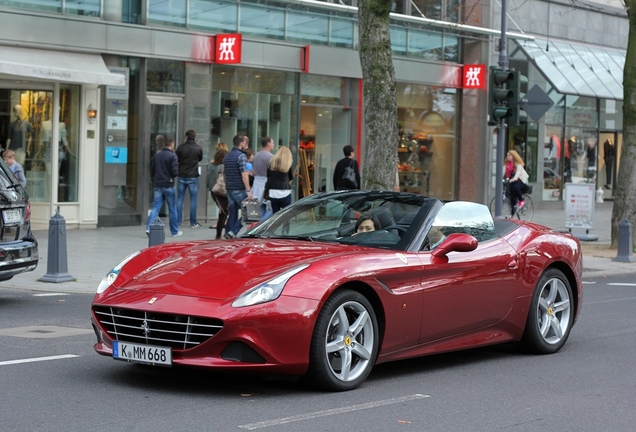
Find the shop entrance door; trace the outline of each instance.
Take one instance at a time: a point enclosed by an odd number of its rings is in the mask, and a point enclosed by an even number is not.
[[[152,158],[157,150],[155,143],[156,135],[162,135],[167,138],[172,138],[175,142],[175,149],[182,137],[179,121],[181,108],[183,99],[180,97],[176,97],[160,95],[148,95],[146,111],[147,115],[146,123],[149,127],[145,141],[145,150],[147,165],[143,170],[144,174],[144,182],[147,186],[147,198],[144,202],[145,207],[143,212],[142,223],[145,223],[149,211],[152,207],[153,197],[153,181],[150,174],[150,166]],[[167,215],[167,210],[165,206],[160,213],[160,216]]]
[[[604,199],[613,199],[618,162],[619,148],[619,140],[623,135],[616,132],[600,132],[599,137],[598,162],[597,161],[598,171],[598,187],[603,188],[604,192]]]

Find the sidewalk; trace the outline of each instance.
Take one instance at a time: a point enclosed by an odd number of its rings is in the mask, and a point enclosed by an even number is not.
[[[33,272],[22,274],[0,284],[1,287],[56,292],[94,293],[103,276],[129,254],[148,246],[148,240],[143,226],[102,228],[94,229],[68,229],[66,234],[68,267],[68,273],[77,280],[71,282],[55,283],[38,282],[38,279],[47,273],[48,243],[48,230],[35,230],[34,233],[39,242],[41,259],[38,268]],[[589,232],[600,236],[597,242],[582,242],[584,254],[584,276],[589,277],[610,274],[636,272],[636,263],[613,262],[618,252],[609,250],[611,237],[610,228],[612,201],[596,205],[594,221],[594,229]],[[565,214],[563,203],[543,203],[541,210],[535,208],[534,221],[560,231],[565,231]],[[209,224],[197,229],[182,228],[183,236],[175,238],[167,235],[166,242],[206,239],[212,239],[217,231],[208,228]],[[585,230],[573,230],[573,235],[585,234]],[[211,221],[213,226],[217,221]]]

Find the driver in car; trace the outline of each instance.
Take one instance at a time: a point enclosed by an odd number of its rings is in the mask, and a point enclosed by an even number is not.
[[[368,216],[363,216],[358,219],[355,225],[354,234],[355,235],[359,233],[375,231],[379,227],[379,223],[377,221],[374,216],[366,215]]]

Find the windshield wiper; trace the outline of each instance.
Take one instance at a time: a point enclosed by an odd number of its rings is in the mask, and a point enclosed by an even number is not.
[[[5,186],[7,187],[5,188],[14,188],[14,190],[17,186],[21,186],[22,185],[18,182]]]

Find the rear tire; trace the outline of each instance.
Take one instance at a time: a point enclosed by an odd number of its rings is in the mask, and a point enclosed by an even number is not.
[[[310,364],[305,378],[314,386],[321,389],[333,391],[342,391],[353,390],[362,384],[370,373],[375,363],[377,355],[379,334],[376,316],[371,305],[365,297],[358,292],[345,289],[336,292],[327,300],[318,317],[312,338],[310,354]]]
[[[569,282],[563,273],[556,269],[549,269],[542,275],[537,284],[531,302],[525,329],[520,344],[521,350],[538,354],[550,354],[558,352],[568,339],[573,324],[574,308],[572,292]]]

